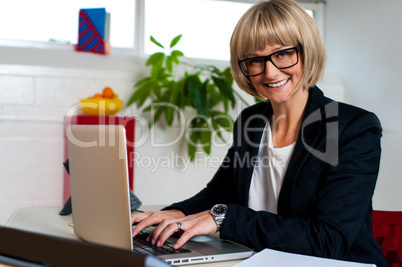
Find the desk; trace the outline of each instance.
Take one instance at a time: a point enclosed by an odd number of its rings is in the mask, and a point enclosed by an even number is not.
[[[74,233],[72,225],[72,215],[62,216],[58,214],[62,207],[29,207],[16,210],[6,223],[6,226],[28,231],[29,231],[71,239],[80,240]],[[241,261],[237,260],[238,261],[229,261],[210,263],[203,263],[198,265],[198,266],[209,267],[225,267],[232,266]],[[159,210],[164,206],[141,206],[141,210],[149,211],[150,210]],[[188,266],[197,266],[195,263]]]

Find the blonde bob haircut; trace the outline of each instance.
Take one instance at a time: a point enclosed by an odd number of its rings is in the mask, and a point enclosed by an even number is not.
[[[230,51],[231,57],[230,61],[232,73],[235,80],[239,87],[250,95],[264,99],[256,90],[248,77],[243,74],[239,66],[239,60],[247,59],[253,52],[264,49],[269,44],[279,44],[285,46],[299,46],[300,56],[299,64],[302,63],[302,77],[293,92],[295,92],[302,87],[307,89],[315,85],[322,75],[325,62],[325,51],[319,31],[314,21],[299,4],[291,0],[269,0],[255,3],[240,19],[232,35],[230,45]]]

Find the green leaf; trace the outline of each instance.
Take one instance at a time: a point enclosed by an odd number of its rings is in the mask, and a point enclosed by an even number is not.
[[[149,97],[151,92],[152,87],[143,87],[143,92],[142,92],[138,102],[138,106],[141,107]]]
[[[151,42],[152,42],[158,46],[164,49],[165,49],[164,46],[157,41],[155,40],[153,36],[150,36],[150,38]]]
[[[190,159],[190,161],[194,161],[196,152],[196,147],[193,145],[189,143],[188,144],[188,155]]]
[[[153,118],[150,123],[149,128],[151,128],[160,118],[164,111],[165,106],[160,106],[162,107],[156,108],[154,106],[153,110],[156,110],[154,114]]]
[[[224,101],[224,99],[221,93],[217,90],[217,86],[216,85],[212,83],[208,83],[207,90],[208,101],[208,105],[209,109],[213,108],[215,106]]]
[[[183,34],[181,34],[177,36],[171,41],[170,48],[174,47],[179,41],[181,39],[182,35]]]
[[[172,81],[165,92],[166,99],[165,104],[166,102],[165,109],[165,115],[166,121],[168,125],[172,125],[174,118],[175,112],[177,112],[177,106],[179,105],[180,99],[179,101],[180,91],[183,83],[182,81],[176,82]]]
[[[186,85],[188,89],[190,96],[196,95],[198,91],[199,91],[202,86],[202,83],[199,77],[200,76],[194,75],[188,75],[186,82]]]
[[[194,161],[197,148],[198,147],[196,147],[200,136],[199,131],[191,131],[190,136],[189,134],[188,147],[188,154],[190,158],[190,161]]]
[[[207,105],[207,89],[209,81],[210,80],[206,80],[203,84],[203,85],[200,91],[199,92],[199,100],[197,100],[197,103],[199,103],[199,108],[198,110],[201,115],[207,115],[209,107]]]
[[[164,112],[162,108],[161,108],[159,109],[158,109],[154,116],[153,121],[151,121],[150,126],[151,127],[158,121],[159,121],[160,118],[163,113]]]
[[[232,75],[231,68],[229,67],[227,67],[222,73],[223,76],[230,86],[231,85],[233,84],[233,82],[234,79]]]
[[[162,60],[163,61],[165,54],[161,52],[157,52],[157,53],[152,54],[148,59],[146,63],[146,66],[148,66],[156,64],[160,61]]]
[[[212,121],[220,126],[227,131],[232,131],[234,123],[234,121],[232,117],[226,113],[219,111],[218,111],[215,110],[210,112],[211,117]]]
[[[208,81],[208,79],[206,82],[202,83],[198,75],[190,75],[187,80],[187,85],[186,83],[188,90],[190,98],[191,97],[194,108],[196,109],[198,113],[202,115],[206,115],[207,113],[206,89]]]
[[[166,110],[165,113],[165,118],[168,125],[171,126],[173,122],[174,117],[174,113],[175,109],[174,108],[170,106],[166,106],[165,109]]]
[[[128,101],[127,102],[126,106],[128,107],[134,103],[135,103],[136,99],[135,93],[133,93],[130,97]]]
[[[235,98],[233,93],[233,89],[230,84],[227,83],[224,79],[216,77],[212,77],[212,78],[214,82],[217,86],[222,94],[223,95],[232,103],[232,108],[234,108],[235,104]]]
[[[227,113],[229,109],[228,102],[230,102],[226,99],[223,99],[224,111]]]
[[[151,103],[147,106],[144,108],[143,108],[142,112],[149,112],[152,110],[150,109],[155,109],[155,104],[156,106],[159,102],[159,100],[153,100],[152,103]]]
[[[137,82],[134,86],[134,88],[137,87],[141,86],[141,85],[150,81],[151,79],[150,77],[146,77]]]
[[[224,75],[223,74],[217,67],[210,65],[206,67],[208,68],[207,69],[212,73],[217,75],[216,76],[220,77]]]
[[[184,85],[184,81],[179,81],[175,83],[173,83],[171,93],[170,91],[169,103],[181,107],[181,98]]]
[[[177,50],[176,50],[172,51],[172,52],[170,56],[172,60],[172,62],[173,62],[177,65],[181,64],[180,63],[179,57],[184,56],[184,55],[181,51]]]
[[[163,61],[165,56],[162,52],[162,56],[158,57],[158,61],[153,65],[151,72],[151,77],[154,78],[158,77],[163,71],[164,71],[162,67],[163,63]]]
[[[167,56],[166,59],[166,63],[165,61],[167,71],[171,73],[173,72],[173,58],[171,56]]]
[[[134,103],[135,102],[137,102],[137,106],[140,107],[142,106],[145,101],[149,96],[151,92],[152,88],[146,84],[144,84],[144,85],[138,88],[130,98],[127,105],[130,105]]]
[[[211,120],[211,123],[213,127],[214,131],[219,138],[224,142],[228,141],[226,140],[225,140],[221,133],[222,130],[225,130],[219,126],[214,120]]]
[[[179,57],[184,56],[183,52],[182,52],[178,50],[175,50],[171,52],[171,55],[177,57]]]
[[[209,123],[206,123],[207,125],[201,129],[200,138],[200,142],[202,146],[205,153],[209,155],[211,151],[211,138],[212,132],[208,124]]]
[[[162,84],[160,80],[158,81],[154,81],[153,85],[152,85],[154,96],[155,96],[157,100],[158,99],[160,98],[162,94],[162,90],[164,87],[163,82]]]
[[[158,90],[154,90],[154,92],[158,98],[161,97],[162,93],[163,93],[162,90],[164,87],[165,89],[170,87],[173,81],[172,80],[172,75],[166,71],[165,71],[166,69],[161,68],[161,70],[157,76],[155,77],[153,77],[153,81],[157,84],[158,84]]]
[[[214,77],[220,78],[228,82],[229,86],[230,85],[232,84],[229,79],[228,81],[225,76],[229,74],[231,77],[230,67],[227,68],[223,71],[222,71],[215,66],[209,65],[206,68],[210,73],[211,76]],[[229,71],[229,73],[226,72]]]
[[[145,113],[150,112],[152,105],[152,103],[150,104],[144,108],[143,108],[142,112]]]

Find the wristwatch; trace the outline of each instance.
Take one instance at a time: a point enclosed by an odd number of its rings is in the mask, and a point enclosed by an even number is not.
[[[217,204],[213,206],[210,212],[215,221],[217,225],[218,231],[222,230],[221,229],[221,227],[225,218],[226,213],[228,209],[227,205],[223,204]]]

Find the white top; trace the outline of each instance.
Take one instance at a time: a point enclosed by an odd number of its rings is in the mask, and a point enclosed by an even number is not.
[[[248,207],[257,211],[263,210],[264,211],[268,211],[277,214],[277,204],[279,195],[288,164],[294,149],[295,143],[285,147],[279,148],[274,148],[273,145],[270,123],[267,123],[262,137],[258,154],[259,161],[254,168],[249,193],[249,198]]]

